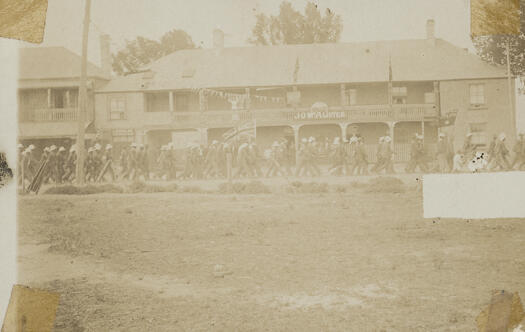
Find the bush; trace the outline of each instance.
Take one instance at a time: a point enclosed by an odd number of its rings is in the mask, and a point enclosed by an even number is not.
[[[247,183],[237,182],[231,184],[227,183],[222,183],[219,185],[218,192],[224,194],[234,194],[232,193],[241,194],[263,194],[271,192],[270,188],[261,182],[259,181],[251,181]]]
[[[176,183],[172,183],[167,185],[149,184],[142,181],[135,181],[127,186],[127,192],[132,193],[148,193],[169,192],[178,192],[179,187]]]
[[[186,193],[203,193],[207,192],[200,187],[195,185],[189,185],[187,186],[183,186],[183,187],[178,189],[179,192]]]
[[[380,192],[387,193],[401,193],[405,192],[406,188],[404,183],[400,179],[393,177],[378,177],[372,179],[368,181],[367,185],[365,188],[365,192],[372,193],[376,193]]]
[[[127,186],[127,191],[131,193],[136,193],[143,192],[146,186],[146,183],[142,181],[133,181],[132,183]]]
[[[327,193],[329,188],[327,183],[319,183],[315,182],[305,183],[297,181],[294,181],[289,184],[286,188],[286,192],[293,193]]]
[[[85,195],[103,193],[121,193],[124,191],[121,187],[111,184],[104,184],[102,185],[91,185],[81,186],[67,185],[55,187],[48,188],[43,194],[47,194],[80,195]]]

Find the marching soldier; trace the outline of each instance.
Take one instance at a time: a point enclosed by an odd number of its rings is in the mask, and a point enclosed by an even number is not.
[[[306,156],[307,152],[306,151],[307,140],[306,138],[302,138],[298,149],[296,165],[296,171],[295,176],[301,176],[301,172],[303,171],[306,173],[308,170]]]
[[[259,177],[263,175],[262,171],[259,165],[259,151],[255,142],[251,139],[250,140],[248,144],[248,157],[247,162],[252,174],[259,176]]]
[[[329,171],[329,174],[339,176],[343,175],[344,160],[345,152],[344,148],[340,143],[340,138],[335,136],[332,146],[330,154],[330,160],[331,158],[332,165]]]
[[[121,151],[121,153],[119,159],[120,164],[121,168],[120,175],[120,179],[122,180],[129,176],[130,172],[129,166],[128,161],[129,163],[129,151],[127,146],[125,146]]]
[[[474,144],[472,142],[472,133],[468,133],[466,136],[463,147],[463,154],[466,159],[466,160],[470,160],[475,157],[476,148]]]
[[[391,174],[394,173],[392,157],[393,157],[393,152],[391,146],[391,139],[389,136],[385,136],[381,145],[381,149],[379,150],[380,160],[382,161],[380,167],[375,170],[379,173],[384,169],[387,174]]]
[[[207,178],[208,176],[215,177],[219,177],[220,173],[218,163],[218,152],[219,148],[218,141],[213,139],[212,143],[208,149],[205,159],[205,163],[206,167],[204,173],[204,177]]]
[[[21,185],[22,185],[23,180],[24,180],[22,175],[23,163],[23,159],[24,147],[22,144],[18,144],[17,147],[17,172],[19,172],[20,173],[18,177],[18,184]]]
[[[449,146],[448,142],[444,133],[439,133],[437,148],[437,157],[439,172],[444,173],[448,172],[450,168],[449,167],[448,160],[449,150]]]
[[[128,172],[130,172],[126,175],[129,177],[129,180],[134,180],[137,172],[137,144],[132,142],[131,147],[131,148],[128,154],[127,155],[127,160]]]
[[[170,174],[170,169],[169,154],[167,145],[166,145],[161,146],[161,147],[159,156],[157,160],[160,170],[159,174],[159,178],[163,180],[169,180],[170,177],[169,172]]]
[[[72,145],[69,151],[69,153],[65,161],[65,171],[64,175],[62,179],[64,182],[68,182],[72,181],[75,175],[76,167],[76,162],[77,158],[76,151],[76,145]]]
[[[368,162],[367,153],[364,145],[364,141],[363,137],[358,137],[356,152],[356,161],[358,173],[360,175],[368,175]]]
[[[269,161],[269,166],[266,175],[266,177],[277,175],[277,173],[282,174],[280,175],[285,175],[285,173],[283,169],[282,168],[280,160],[282,155],[280,149],[280,144],[276,141],[274,141],[274,142],[271,149],[268,161]]]
[[[55,178],[55,183],[62,183],[62,181],[65,171],[65,159],[66,161],[65,149],[62,145],[58,150],[56,157]]]
[[[522,170],[521,169],[525,163],[525,156],[524,154],[525,150],[525,146],[524,133],[520,132],[522,133],[519,133],[518,138],[513,149],[514,153],[514,158],[512,162],[511,161],[510,169],[513,169],[516,165],[518,166],[518,170]]]
[[[423,142],[424,136],[417,134],[411,145],[411,159],[407,168],[407,173],[413,173],[419,166],[420,172],[427,172],[426,157],[426,151],[424,145],[424,140]]]
[[[306,150],[306,157],[308,168],[311,173],[311,176],[320,176],[321,171],[317,163],[318,152],[318,148],[317,143],[314,137],[311,136],[308,141],[307,147]]]
[[[383,165],[384,163],[382,151],[384,144],[384,136],[380,137],[379,137],[377,149],[376,154],[377,161],[375,165],[372,167],[371,171],[375,173],[379,172],[379,169],[383,169]]]
[[[237,172],[234,177],[236,178],[242,176],[251,177],[252,175],[248,160],[249,158],[249,147],[248,143],[242,143],[239,147],[238,151],[237,152],[237,160],[238,168]]]
[[[100,175],[102,179],[103,178],[105,174],[109,173],[111,177],[111,182],[115,181],[115,175],[112,162],[113,158],[112,153],[112,146],[111,144],[107,144],[105,148],[105,151],[102,157],[102,162],[104,166],[105,170],[103,168],[103,173]]]
[[[358,138],[354,135],[349,139],[348,143],[345,148],[345,171],[347,176],[352,175],[354,175],[354,173],[357,169],[357,160],[356,156],[357,152],[357,146]]]
[[[505,141],[506,137],[504,133],[501,133],[498,138],[498,140],[496,144],[494,154],[495,154],[495,158],[494,163],[495,161],[494,169],[500,168],[499,169],[504,171],[510,169],[510,164],[508,160],[508,156],[509,152],[505,144]]]
[[[84,161],[84,167],[85,177],[86,181],[91,182],[89,181],[94,181],[94,164],[95,166],[94,157],[94,147],[89,147],[87,151],[88,152],[86,157]]]

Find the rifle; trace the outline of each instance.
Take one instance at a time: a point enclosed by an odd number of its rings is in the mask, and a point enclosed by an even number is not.
[[[38,170],[36,175],[34,176],[32,181],[28,188],[29,191],[34,191],[37,195],[43,180],[43,175],[44,171],[47,167],[49,159],[47,159],[43,162],[42,162]]]
[[[100,181],[105,174],[108,168],[111,163],[111,160],[108,160],[97,177],[95,182],[100,182]]]

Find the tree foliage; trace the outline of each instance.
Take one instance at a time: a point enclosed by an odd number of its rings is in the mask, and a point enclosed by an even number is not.
[[[174,29],[164,34],[159,41],[153,40],[140,36],[135,39],[130,41],[126,41],[126,45],[123,49],[112,55],[112,67],[115,72],[120,75],[132,73],[139,71],[146,65],[164,56],[172,53],[178,50],[185,49],[194,48],[195,46],[190,36],[185,31]]]
[[[472,37],[473,42],[479,56],[484,60],[490,63],[503,65],[507,65],[507,52],[506,54],[507,43],[509,44],[509,48],[511,72],[515,75],[525,75],[525,0],[520,0],[520,30],[519,34],[498,35],[492,35]],[[502,5],[498,2],[486,2],[483,9],[484,19],[484,24],[488,24],[494,27],[499,31],[506,31],[510,30],[509,23],[513,17],[517,19],[518,15],[510,11],[517,9],[510,7],[505,9],[509,12],[505,12],[502,20]]]
[[[342,25],[341,18],[327,7],[323,16],[316,4],[312,2],[308,2],[304,10],[304,14],[294,9],[289,1],[283,1],[280,6],[278,16],[268,16],[261,13],[256,16],[256,22],[252,30],[252,35],[248,42],[258,45],[302,44],[336,42],[339,40],[342,29]]]

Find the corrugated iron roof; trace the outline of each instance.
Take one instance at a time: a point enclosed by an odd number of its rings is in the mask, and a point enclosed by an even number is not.
[[[63,47],[28,47],[19,49],[19,79],[67,79],[80,77],[81,63],[81,57],[73,52]],[[95,77],[104,79],[108,78],[102,70],[102,69],[88,61],[87,71],[88,77]]]
[[[443,40],[436,39],[434,45],[424,39],[412,40],[382,41],[369,42],[242,47],[216,49],[203,49],[181,50],[162,58],[150,65],[149,69],[157,74],[145,86],[140,74],[116,78],[110,82],[99,91],[157,90],[232,87],[250,87],[369,82],[384,82],[389,80],[389,59],[391,59],[393,81],[425,81],[506,77],[505,67],[489,65],[476,55]]]

